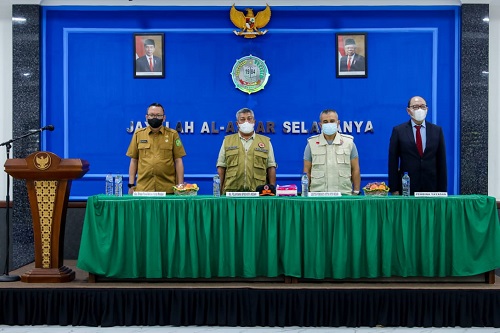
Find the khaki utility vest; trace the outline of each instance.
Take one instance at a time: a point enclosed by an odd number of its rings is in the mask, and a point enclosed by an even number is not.
[[[337,133],[334,139],[333,144],[329,145],[323,134],[320,134],[309,138],[308,142],[311,149],[312,161],[310,192],[340,192],[343,194],[352,194],[351,167],[350,157],[353,146],[353,140],[352,136]]]
[[[255,135],[253,142],[246,153],[238,133],[236,134],[225,137],[224,146],[226,157],[226,169],[224,187],[224,192],[239,191],[255,191],[257,186],[266,184],[267,169],[267,165],[270,143],[270,138],[256,134]]]

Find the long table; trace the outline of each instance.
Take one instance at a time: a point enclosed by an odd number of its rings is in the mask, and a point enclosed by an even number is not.
[[[500,268],[500,227],[495,198],[481,195],[451,196],[445,198],[389,197],[248,197],[244,198],[196,196],[140,197],[112,197],[99,195],[88,198],[77,267],[95,275],[116,278],[192,278],[237,277],[247,278],[287,276],[297,278],[326,279],[393,277],[443,277],[476,275]]]

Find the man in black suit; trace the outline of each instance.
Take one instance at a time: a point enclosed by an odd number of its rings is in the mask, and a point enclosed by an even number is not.
[[[365,71],[365,58],[362,56],[356,53],[356,44],[354,39],[349,38],[345,40],[344,48],[346,55],[341,57],[339,71],[342,72],[354,72]]]
[[[402,177],[404,172],[408,172],[410,179],[410,193],[419,192],[447,192],[447,175],[446,154],[444,136],[442,128],[425,120],[428,108],[425,101],[422,97],[416,96],[411,98],[408,103],[407,112],[411,119],[409,121],[394,127],[390,138],[388,168],[389,180],[389,186],[393,194],[398,195],[402,192]]]
[[[154,56],[155,46],[155,41],[152,39],[146,39],[144,42],[144,49],[146,54],[140,58],[136,59],[136,72],[162,72],[162,60],[160,57]]]

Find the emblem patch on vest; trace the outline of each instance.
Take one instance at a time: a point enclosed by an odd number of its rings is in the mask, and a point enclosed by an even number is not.
[[[177,147],[182,146],[181,140],[179,139],[178,138],[175,142],[176,146],[179,146]]]

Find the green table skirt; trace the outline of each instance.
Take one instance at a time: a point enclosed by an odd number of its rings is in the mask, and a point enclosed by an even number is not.
[[[81,269],[99,275],[118,278],[153,278],[274,277],[282,275],[303,278],[368,278],[398,276],[442,277],[447,276],[468,276],[483,273],[500,267],[500,228],[495,198],[477,195],[440,198],[367,197],[311,198],[292,197],[218,198],[204,196],[182,197],[117,197],[93,196],[88,199],[77,267]]]

